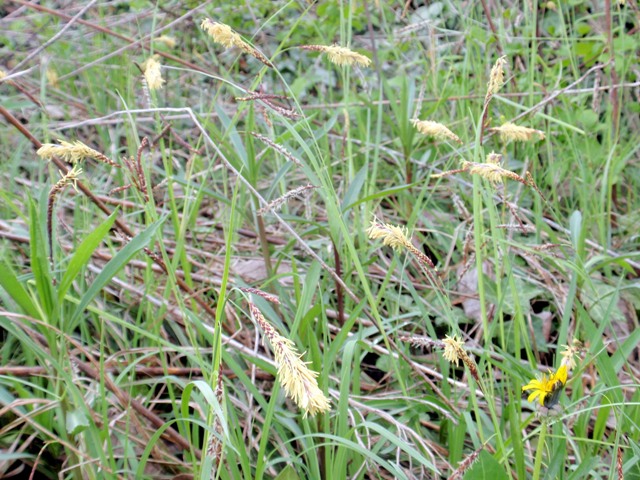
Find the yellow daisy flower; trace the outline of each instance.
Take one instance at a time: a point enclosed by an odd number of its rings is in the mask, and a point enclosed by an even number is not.
[[[522,391],[532,390],[528,397],[528,401],[533,401],[538,397],[540,405],[550,408],[557,404],[561,392],[567,381],[568,375],[567,366],[563,364],[554,374],[550,372],[549,379],[546,374],[540,380],[536,379],[532,379],[528,384],[522,387]]]

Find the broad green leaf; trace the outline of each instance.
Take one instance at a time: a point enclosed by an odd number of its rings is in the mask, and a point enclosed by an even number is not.
[[[49,260],[47,252],[46,238],[40,223],[42,218],[40,214],[38,205],[32,200],[30,206],[30,256],[31,266],[39,297],[40,303],[47,317],[51,316],[54,306],[54,301],[52,283],[49,266]],[[46,191],[40,201],[46,205]]]
[[[150,225],[146,230],[139,234],[134,238],[107,263],[83,296],[75,310],[71,320],[71,325],[75,324],[85,309],[94,298],[108,283],[129,261],[135,254],[147,246],[152,239],[158,229],[163,224],[165,217]]]
[[[480,453],[477,460],[464,476],[464,480],[508,480],[509,478],[503,466],[489,453],[483,450]]]
[[[17,277],[9,265],[5,262],[2,275],[0,275],[0,287],[2,287],[16,304],[20,307],[23,312],[32,318],[39,319],[40,315],[39,311],[34,301]]]
[[[576,251],[580,253],[580,243],[582,228],[582,215],[580,211],[575,211],[571,214],[570,221],[570,233],[573,246]]]
[[[82,268],[88,261],[91,257],[93,253],[108,233],[116,219],[118,212],[117,208],[108,218],[84,239],[80,245],[76,248],[75,252],[68,265],[58,288],[58,301],[61,302],[72,283]]]
[[[364,166],[356,175],[349,187],[344,197],[341,205],[341,209],[344,215],[346,215],[348,211],[345,207],[355,202],[358,196],[366,179],[368,167]]]
[[[90,422],[84,409],[79,408],[67,413],[65,421],[66,425],[66,430],[68,434],[74,436],[81,432],[90,427]]]
[[[295,470],[291,465],[287,465],[276,477],[275,480],[299,480],[299,477],[300,478]]]

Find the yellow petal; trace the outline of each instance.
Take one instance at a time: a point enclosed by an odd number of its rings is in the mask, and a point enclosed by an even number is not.
[[[561,365],[560,367],[550,380],[551,383],[554,383],[559,380],[564,385],[566,384],[568,376],[568,372],[567,367],[566,365]]]

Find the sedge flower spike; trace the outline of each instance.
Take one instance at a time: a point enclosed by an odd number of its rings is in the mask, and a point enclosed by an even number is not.
[[[153,40],[154,43],[160,43],[165,45],[169,48],[174,48],[178,44],[177,43],[174,37],[169,36],[165,35],[161,35],[163,36],[158,37]]]
[[[507,122],[500,126],[488,129],[488,131],[497,133],[502,141],[507,141],[526,142],[540,140],[544,140],[546,135],[542,131],[526,127],[519,126],[509,122]]]
[[[463,348],[464,342],[455,335],[452,336],[446,335],[443,341],[444,347],[443,357],[451,363],[459,364],[459,360],[463,357],[465,353]]]
[[[460,360],[467,366],[472,377],[480,384],[481,384],[476,364],[466,351],[464,347],[464,341],[460,339],[454,334],[453,336],[446,335],[444,339],[441,342],[444,348],[443,357],[451,363],[455,363],[457,367]]]
[[[69,142],[58,139],[59,145],[53,144],[44,144],[37,150],[36,154],[45,160],[50,160],[54,157],[58,157],[68,163],[76,164],[87,158],[92,158],[118,168],[121,167],[103,154],[91,148],[79,141]]]
[[[351,50],[348,48],[336,45],[329,46],[321,45],[305,45],[300,48],[307,50],[325,53],[331,62],[339,66],[351,66],[355,64],[360,66],[367,67],[371,64],[371,59],[361,54]]]
[[[437,269],[435,265],[429,257],[413,245],[410,239],[408,229],[405,227],[388,224],[383,224],[373,219],[370,226],[366,231],[369,238],[373,240],[382,238],[383,245],[392,247],[395,250],[405,249],[417,258],[418,262],[422,264],[430,278],[435,282],[436,278]]]
[[[523,392],[531,390],[527,400],[531,402],[538,399],[540,404],[545,407],[550,408],[558,404],[559,396],[567,381],[568,375],[567,365],[562,364],[555,373],[549,372],[548,379],[545,373],[541,379],[533,379],[526,385],[521,388]]]
[[[501,56],[496,62],[492,68],[490,74],[490,78],[488,84],[488,88],[487,95],[493,95],[497,93],[504,84],[504,67],[507,65],[506,56]]]
[[[161,64],[159,61],[159,56],[155,55],[145,61],[143,65],[144,75],[145,79],[150,90],[154,90],[161,89],[165,81],[162,77],[161,72]]]
[[[462,164],[463,170],[467,170],[472,174],[478,175],[488,180],[494,185],[503,181],[504,178],[508,178],[519,182],[525,185],[529,185],[527,181],[516,173],[501,167],[502,155],[492,152],[486,156],[485,163],[463,161]]]
[[[304,418],[309,414],[314,417],[317,413],[322,413],[330,410],[330,402],[319,387],[316,379],[318,373],[309,369],[306,362],[302,361],[302,355],[298,353],[292,341],[279,334],[275,329],[265,318],[255,304],[249,303],[250,311],[263,331],[273,351],[278,370],[277,375],[285,392],[304,412]]]
[[[440,123],[432,121],[413,119],[412,124],[418,131],[424,135],[432,137],[439,140],[452,140],[459,144],[463,143],[460,138],[445,126]]]
[[[234,31],[230,26],[222,23],[214,22],[207,18],[202,21],[200,26],[215,42],[220,44],[227,48],[236,47],[255,58],[267,66],[273,69],[273,64],[260,52],[242,39],[239,34]]]

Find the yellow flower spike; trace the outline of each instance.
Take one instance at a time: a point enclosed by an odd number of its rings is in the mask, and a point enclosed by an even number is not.
[[[444,125],[440,123],[432,121],[413,119],[411,122],[416,129],[421,133],[439,140],[452,140],[459,144],[463,143],[460,138]]]
[[[161,35],[163,36],[158,37],[153,40],[154,42],[161,43],[165,45],[169,48],[174,48],[177,44],[175,38],[165,35]]]
[[[452,336],[446,335],[443,341],[444,347],[443,357],[451,363],[459,364],[459,360],[464,356],[464,352],[463,348],[464,342],[455,335]]]
[[[504,74],[504,68],[507,64],[506,56],[501,56],[496,62],[492,68],[490,74],[490,79],[488,83],[488,90],[487,95],[492,95],[496,94],[505,83]]]
[[[162,77],[161,72],[161,64],[159,61],[159,56],[155,55],[147,59],[143,66],[144,73],[145,79],[150,90],[154,90],[161,89],[165,81]]]
[[[44,144],[37,150],[36,154],[46,160],[50,160],[54,157],[58,157],[68,163],[75,164],[80,162],[88,158],[92,158],[115,167],[119,168],[121,167],[103,154],[91,148],[79,141],[69,142],[62,140],[58,140],[59,145],[53,144]]]
[[[367,67],[371,64],[371,59],[361,54],[351,50],[348,48],[336,45],[329,46],[321,45],[305,45],[300,47],[305,50],[316,51],[326,53],[330,61],[336,65],[341,66],[345,65],[350,66],[356,64],[360,66]]]
[[[319,387],[316,378],[319,373],[309,369],[306,362],[302,361],[302,354],[298,353],[292,341],[279,334],[276,330],[265,318],[260,311],[253,303],[249,303],[251,313],[263,331],[273,351],[277,367],[278,377],[285,392],[303,411],[304,418],[308,415],[314,416],[319,413],[323,413],[331,410],[330,401]]]
[[[389,224],[383,224],[374,220],[366,232],[368,234],[369,238],[374,240],[379,238],[383,238],[383,244],[397,250],[403,248],[409,249],[413,246],[408,237],[409,236],[408,229],[402,226],[396,226]]]
[[[469,356],[464,347],[465,343],[454,334],[453,336],[446,335],[442,342],[444,348],[443,357],[451,363],[455,363],[457,367],[460,359],[466,365],[470,372],[470,373],[479,385],[483,382],[481,382],[475,361]]]
[[[234,31],[230,26],[222,23],[214,22],[207,18],[202,21],[200,26],[213,40],[213,41],[222,45],[226,48],[236,47],[255,58],[267,66],[273,69],[273,64],[260,52],[242,39],[239,34]]]
[[[545,373],[541,379],[533,379],[526,385],[522,387],[522,392],[532,390],[528,397],[528,401],[532,402],[537,398],[542,406],[550,408],[557,404],[559,396],[567,381],[568,377],[567,365],[562,364],[555,373],[549,372],[549,379]]]
[[[468,170],[470,174],[475,174],[487,179],[494,185],[503,181],[504,178],[509,178],[525,185],[529,185],[527,181],[519,175],[502,167],[501,164],[502,155],[491,152],[486,158],[486,162],[482,163],[463,161],[462,166],[464,170]]]
[[[497,133],[502,141],[509,141],[524,142],[541,140],[545,140],[545,133],[539,130],[526,127],[519,126],[509,122],[507,122],[499,127],[490,128],[489,131]]]

